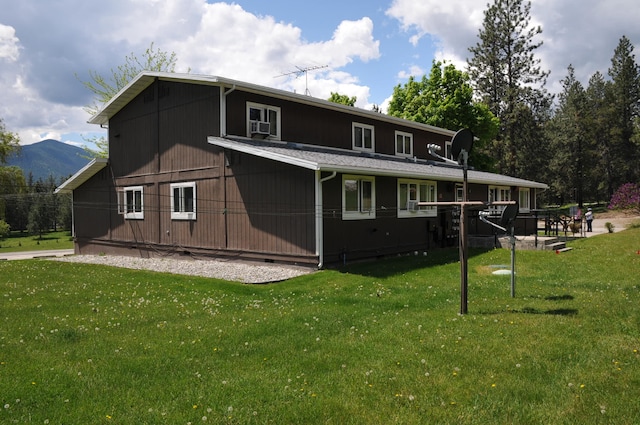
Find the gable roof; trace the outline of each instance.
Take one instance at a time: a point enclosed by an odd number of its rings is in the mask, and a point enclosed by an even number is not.
[[[94,158],[94,159],[68,179],[55,189],[54,193],[70,193],[88,180],[105,167],[108,163],[108,158]]]
[[[408,178],[463,182],[463,169],[438,162],[409,158],[404,158],[388,155],[358,152],[326,147],[283,142],[265,141],[257,141],[252,139],[232,138],[225,138],[210,136],[207,141],[212,145],[316,171],[322,171]],[[505,186],[512,186],[542,189],[549,188],[546,184],[498,174],[473,170],[468,170],[468,182],[472,183]]]
[[[344,105],[305,95],[217,76],[191,74],[143,71],[139,74],[123,88],[87,122],[94,124],[107,125],[110,118],[114,115],[157,80],[206,85],[220,86],[224,89],[236,89],[300,103],[370,118],[380,121],[393,123],[406,127],[420,129],[447,136],[452,136],[456,133],[450,130],[399,118],[384,114],[355,107]]]

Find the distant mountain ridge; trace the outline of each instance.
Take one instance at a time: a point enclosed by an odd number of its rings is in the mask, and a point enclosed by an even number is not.
[[[8,158],[7,165],[16,166],[22,169],[26,180],[31,172],[35,181],[41,178],[46,181],[52,175],[57,182],[62,178],[66,178],[74,174],[88,163],[90,159],[86,158],[87,154],[83,149],[57,141],[57,140],[48,139],[33,144],[21,146],[20,153],[12,155]]]

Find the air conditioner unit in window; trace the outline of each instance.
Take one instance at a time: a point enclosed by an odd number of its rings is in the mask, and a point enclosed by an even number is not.
[[[419,209],[418,205],[418,201],[408,201],[407,204],[407,210],[412,211],[418,211]]]
[[[270,124],[271,123],[262,121],[261,121],[254,120],[250,121],[250,132],[252,135],[256,134],[265,135],[269,135],[270,133]]]

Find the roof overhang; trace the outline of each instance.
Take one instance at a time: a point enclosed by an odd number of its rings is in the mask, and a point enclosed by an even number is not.
[[[321,171],[394,177],[459,182],[463,182],[463,170],[459,167],[454,167],[437,162],[394,157],[389,155],[361,154],[356,152],[295,143],[254,141],[249,139],[245,140],[240,140],[210,136],[207,141],[213,145],[227,149],[315,171]],[[541,183],[503,175],[473,170],[468,170],[468,183],[502,186],[513,186],[546,190],[548,185]]]
[[[108,163],[108,158],[95,158],[85,166],[68,179],[55,189],[54,193],[70,193],[88,180],[105,167]]]

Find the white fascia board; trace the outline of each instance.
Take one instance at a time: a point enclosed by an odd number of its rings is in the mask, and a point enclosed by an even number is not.
[[[221,147],[263,158],[277,161],[279,162],[297,166],[315,171],[320,170],[318,163],[297,158],[277,153],[267,151],[257,148],[251,146],[241,145],[231,142],[227,142],[221,139],[214,137],[208,137],[208,143]]]
[[[91,178],[99,171],[106,167],[108,160],[107,158],[95,158],[72,176],[55,189],[54,193],[67,193],[71,192]]]

